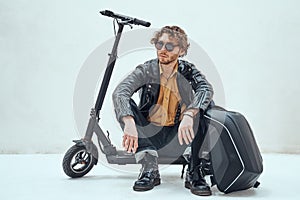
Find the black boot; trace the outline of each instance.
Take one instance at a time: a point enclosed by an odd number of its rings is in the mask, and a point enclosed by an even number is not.
[[[184,186],[186,187],[184,188],[190,189],[191,187],[192,182],[193,178],[193,173],[190,173],[189,166],[186,172],[185,181]]]
[[[208,196],[212,194],[209,186],[206,182],[205,178],[204,177],[203,169],[201,169],[201,165],[197,166],[194,168],[189,165],[188,169],[186,173],[185,183],[185,187],[189,189],[193,194],[201,196]]]
[[[146,153],[145,157],[139,162],[140,164],[141,162],[142,166],[141,172],[137,181],[134,183],[133,190],[138,191],[145,191],[153,189],[154,187],[160,184],[160,175],[158,169],[157,157],[151,155],[147,153]]]

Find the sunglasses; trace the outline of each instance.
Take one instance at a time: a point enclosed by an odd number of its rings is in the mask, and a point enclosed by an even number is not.
[[[173,43],[169,42],[165,43],[161,41],[159,41],[155,43],[155,46],[157,50],[161,50],[165,45],[165,49],[169,52],[172,52],[176,46],[180,46],[178,45],[174,45]]]

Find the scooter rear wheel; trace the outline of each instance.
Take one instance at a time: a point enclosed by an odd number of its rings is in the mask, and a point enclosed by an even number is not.
[[[73,145],[66,153],[63,159],[63,169],[66,175],[72,178],[77,178],[82,177],[88,173],[93,167],[97,162],[97,160],[88,152],[84,146],[79,146]]]

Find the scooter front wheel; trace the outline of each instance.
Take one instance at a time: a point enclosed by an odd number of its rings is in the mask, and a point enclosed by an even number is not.
[[[93,157],[91,153],[87,152],[86,147],[82,146],[73,145],[66,153],[63,159],[63,169],[66,175],[72,178],[78,178],[83,176],[87,174],[93,167],[97,162],[96,158]]]

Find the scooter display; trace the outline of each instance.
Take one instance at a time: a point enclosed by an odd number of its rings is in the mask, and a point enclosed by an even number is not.
[[[97,98],[95,105],[91,110],[90,117],[84,137],[78,140],[73,140],[74,144],[64,155],[62,166],[66,175],[72,178],[77,178],[82,177],[88,173],[98,162],[99,155],[97,146],[93,143],[92,138],[94,134],[97,136],[98,145],[100,150],[106,157],[109,164],[116,164],[120,165],[131,164],[137,164],[133,153],[128,153],[124,150],[118,150],[112,143],[108,135],[104,133],[99,124],[100,118],[99,116],[107,90],[117,57],[117,50],[124,26],[141,25],[147,27],[151,26],[151,23],[135,18],[118,14],[108,10],[100,11],[103,16],[112,17],[118,23],[118,28],[112,50],[109,55],[109,59]],[[187,161],[183,156],[174,161],[174,157],[159,157],[158,162],[161,164],[181,164],[186,165]]]

